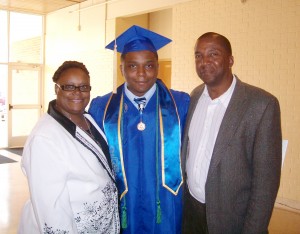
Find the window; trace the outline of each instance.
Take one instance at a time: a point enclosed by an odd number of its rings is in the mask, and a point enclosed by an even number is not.
[[[7,20],[8,15],[7,11],[0,10],[0,39],[1,37],[0,44],[0,62],[4,63],[8,62],[8,20]]]
[[[35,63],[42,64],[42,51],[43,39],[42,35],[43,31],[43,20],[42,16],[38,15],[34,15],[14,12],[10,12],[10,35],[9,50],[10,48],[9,62],[28,63]]]

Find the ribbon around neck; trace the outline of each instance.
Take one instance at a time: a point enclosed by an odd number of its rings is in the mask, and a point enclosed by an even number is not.
[[[157,89],[159,101],[159,121],[161,145],[160,148],[160,155],[162,170],[161,174],[163,187],[164,187],[176,196],[183,182],[181,167],[180,153],[181,143],[181,138],[180,121],[176,104],[172,95],[168,88],[163,83],[161,80],[157,79]],[[118,89],[116,95],[113,92],[108,102],[104,113],[103,124],[110,149],[110,151],[113,167],[116,174],[120,196],[120,200],[128,191],[128,187],[125,170],[122,143],[122,121],[124,100],[123,93],[123,84]]]

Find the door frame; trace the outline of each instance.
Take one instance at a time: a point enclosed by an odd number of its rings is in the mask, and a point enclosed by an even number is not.
[[[12,136],[13,124],[12,113],[11,109],[35,109],[39,110],[38,113],[39,117],[41,116],[43,108],[43,95],[42,72],[43,68],[41,64],[19,63],[9,63],[8,66],[8,103],[7,107],[8,107],[7,113],[8,127],[8,147],[12,148],[17,147],[23,147],[28,136],[29,135],[23,136]],[[38,88],[37,92],[39,92],[38,97],[38,103],[36,104],[13,104],[12,101],[13,94],[14,90],[12,86],[12,79],[13,71],[16,70],[22,70],[37,71],[38,73]],[[33,91],[35,90],[31,90],[29,91]]]

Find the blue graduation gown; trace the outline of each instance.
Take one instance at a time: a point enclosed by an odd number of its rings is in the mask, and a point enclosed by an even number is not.
[[[139,111],[124,94],[123,123],[123,128],[122,141],[125,171],[128,187],[128,191],[121,201],[120,212],[122,216],[122,208],[126,204],[127,218],[127,228],[122,229],[122,233],[156,233],[169,234],[181,233],[182,203],[182,189],[181,187],[177,195],[175,195],[162,186],[161,170],[160,145],[160,134],[156,132],[159,127],[159,122],[157,115],[156,92],[148,102],[146,107],[143,112],[143,121],[146,125],[146,129],[142,131],[137,130],[137,125],[140,121]],[[104,95],[106,96],[94,98],[91,103],[89,111],[99,125],[103,128],[103,116],[106,105],[111,94]],[[189,104],[189,95],[185,93],[172,90],[171,91],[177,105],[182,132]],[[156,223],[157,205],[157,197],[159,197],[161,210],[161,223]],[[117,187],[119,181],[117,177]]]

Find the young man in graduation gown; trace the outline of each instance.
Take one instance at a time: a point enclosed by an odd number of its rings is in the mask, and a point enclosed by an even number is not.
[[[161,80],[157,78],[158,72],[158,58],[157,51],[172,40],[135,25],[127,30],[116,39],[105,47],[114,50],[115,46],[121,54],[121,72],[127,81],[118,88],[116,94],[110,93],[92,100],[89,111],[96,121],[105,131],[110,149],[113,166],[116,176],[120,199],[120,209],[122,233],[152,233],[175,234],[181,232],[182,205],[182,176],[180,156],[181,138],[189,103],[189,95],[185,93],[168,89]]]

